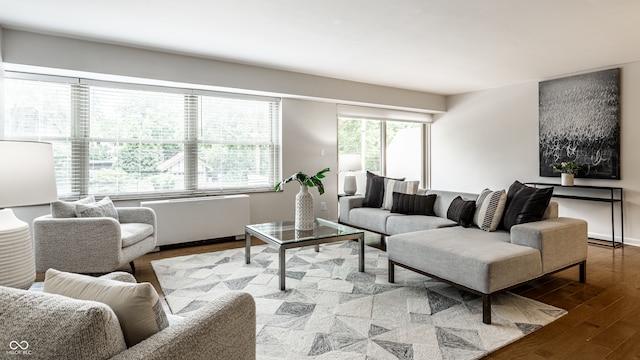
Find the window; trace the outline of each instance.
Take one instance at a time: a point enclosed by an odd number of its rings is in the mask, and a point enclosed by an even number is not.
[[[385,175],[390,177],[399,178],[405,177],[408,180],[423,180],[423,154],[425,153],[423,145],[423,124],[412,122],[387,121],[383,124],[387,127],[385,132],[386,136],[386,154]]]
[[[247,95],[76,79],[8,73],[5,82],[5,111],[4,138],[53,142],[59,197],[79,197],[87,194],[108,195],[117,198],[135,198],[271,190],[280,177],[280,99]]]
[[[354,156],[360,156],[362,168],[355,171],[348,169],[357,179],[358,193],[364,193],[366,184],[365,170],[381,175],[398,178],[421,181],[421,187],[425,187],[425,159],[426,149],[425,132],[427,124],[415,122],[338,117],[338,151],[339,161]],[[343,178],[349,171],[342,171],[339,175],[339,188],[343,185]]]

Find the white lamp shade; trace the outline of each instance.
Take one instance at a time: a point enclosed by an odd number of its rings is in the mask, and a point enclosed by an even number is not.
[[[19,141],[0,141],[0,208],[50,203],[57,200],[57,191],[53,158],[53,151],[51,143]]]
[[[360,154],[343,154],[345,155],[340,155],[338,160],[339,162],[339,172],[353,171],[357,171],[362,169],[362,165],[361,158]]]

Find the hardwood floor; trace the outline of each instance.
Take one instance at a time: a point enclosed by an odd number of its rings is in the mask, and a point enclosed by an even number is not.
[[[615,250],[599,246],[589,245],[587,265],[587,281],[585,285],[578,282],[578,268],[575,267],[515,289],[514,293],[568,310],[568,314],[549,325],[489,355],[487,359],[616,359],[640,359],[640,247],[627,246]],[[242,247],[244,241],[235,241],[166,250],[148,254],[136,260],[136,277],[139,282],[147,281],[153,284],[161,296],[163,296],[149,261],[156,259]],[[263,244],[258,240],[254,240],[254,244]]]

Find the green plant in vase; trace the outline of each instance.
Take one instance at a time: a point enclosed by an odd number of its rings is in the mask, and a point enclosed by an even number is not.
[[[577,163],[572,161],[567,161],[569,162],[565,162],[555,163],[550,165],[553,169],[553,171],[561,173],[561,186],[574,186],[574,176],[581,170],[581,165]]]
[[[279,191],[286,183],[296,180],[301,185],[305,185],[309,187],[317,187],[320,195],[324,194],[324,187],[321,179],[325,178],[324,173],[330,171],[330,168],[326,168],[311,176],[301,172],[297,172],[285,179],[278,183],[274,188],[275,191]]]
[[[571,174],[575,175],[576,174],[580,171],[581,167],[581,165],[575,162],[571,161],[570,162],[566,162],[554,163],[550,165],[553,169],[554,172],[562,173],[567,174]]]
[[[295,229],[298,230],[309,231],[314,229],[315,220],[314,215],[313,196],[308,192],[308,187],[317,187],[321,196],[324,192],[324,186],[321,180],[326,177],[323,175],[331,169],[326,168],[311,176],[301,172],[297,172],[283,180],[274,187],[276,191],[280,190],[284,184],[296,180],[300,185],[300,192],[296,195],[295,212]]]

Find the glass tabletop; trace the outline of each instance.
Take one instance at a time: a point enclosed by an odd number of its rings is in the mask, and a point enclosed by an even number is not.
[[[326,238],[362,234],[364,231],[323,219],[317,218],[314,222],[314,230],[295,230],[294,221],[274,222],[261,224],[247,225],[247,228],[280,243],[301,242]]]

